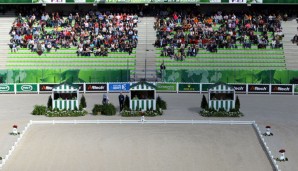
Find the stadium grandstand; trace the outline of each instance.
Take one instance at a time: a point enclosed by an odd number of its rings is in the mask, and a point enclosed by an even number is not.
[[[297,170],[298,150],[297,145],[298,117],[297,113],[298,75],[298,0],[0,0],[0,97],[1,101],[0,126],[0,170],[26,171],[49,170],[59,171],[104,170],[152,170],[173,171],[180,170],[195,171],[199,170],[246,171],[256,170],[269,171],[293,171]]]
[[[293,5],[283,4],[281,8],[272,2],[237,2],[210,2],[196,1],[192,2],[176,1],[152,1],[148,2],[122,1],[72,1],[41,1],[19,2],[23,4],[13,4],[1,5],[1,50],[1,70],[29,70],[64,69],[76,70],[80,69],[113,70],[125,70],[128,74],[126,81],[132,81],[144,79],[152,81],[162,81],[165,76],[162,71],[171,72],[186,70],[215,70],[219,71],[234,70],[232,72],[256,70],[296,70],[298,66],[296,51],[297,47],[297,6],[294,2]],[[163,69],[159,69],[163,63]]]

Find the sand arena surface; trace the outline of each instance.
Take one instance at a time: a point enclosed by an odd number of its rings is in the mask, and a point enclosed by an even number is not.
[[[266,171],[273,170],[262,148],[252,127],[248,125],[229,125],[177,124],[86,124],[56,124],[54,125],[32,125],[13,154],[4,167],[2,171],[81,171],[85,170],[90,171],[113,171],[117,170],[130,171],[151,171],[155,170],[170,171],[239,171]]]

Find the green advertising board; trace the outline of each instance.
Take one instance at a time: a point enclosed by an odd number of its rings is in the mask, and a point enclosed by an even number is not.
[[[157,83],[156,86],[156,91],[162,91],[171,92],[176,91],[177,88],[177,84],[175,83]]]
[[[205,92],[207,92],[209,90],[210,86],[214,85],[212,84],[202,84],[202,90],[200,91]]]
[[[0,0],[0,4],[95,4],[93,3],[100,4],[298,4],[298,0]]]
[[[23,69],[10,69],[8,70],[0,70],[0,77],[3,83],[52,83],[71,82],[75,83],[90,82],[125,82],[129,81],[130,75],[130,70],[117,70],[83,69]]]
[[[194,83],[190,84],[184,83],[179,83],[179,87],[178,88],[179,92],[199,92],[200,90],[200,84],[192,84]]]
[[[202,83],[215,83],[219,82],[230,83],[242,83],[265,84],[293,84],[293,80],[298,80],[298,70],[171,70],[167,69],[165,72],[164,82],[179,82]]]
[[[0,84],[0,93],[13,93],[14,91],[14,84]]]
[[[294,92],[297,93],[298,93],[298,85],[295,85],[294,88]]]
[[[17,92],[37,92],[37,86],[38,88],[37,84],[17,84],[16,87]]]
[[[13,4],[17,3],[24,4],[28,4],[32,3],[32,0],[0,0],[0,3],[8,3]]]

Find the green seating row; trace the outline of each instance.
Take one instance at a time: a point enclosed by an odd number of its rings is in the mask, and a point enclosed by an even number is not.
[[[53,63],[66,63],[64,62],[70,63],[77,62],[88,63],[92,62],[95,63],[102,62],[106,62],[123,63],[128,63],[126,62],[131,63],[136,61],[134,60],[128,60],[130,61],[124,60],[94,60],[90,59],[92,60],[9,60],[6,62],[11,63],[29,63],[27,62],[36,63],[48,63],[46,62]]]
[[[250,58],[257,59],[284,59],[284,56],[283,55],[277,56],[266,55],[262,56],[254,56],[256,55],[248,56],[225,56],[219,55],[213,54],[215,55],[202,55],[192,56],[188,56],[185,58],[190,58],[194,59],[201,58],[208,58],[212,59],[221,58],[231,58],[235,59],[233,58],[244,59],[252,59]],[[171,59],[170,58],[169,56],[157,56],[157,58]]]
[[[240,63],[230,64],[210,63],[167,63],[166,66],[169,67],[285,67],[285,64],[279,64],[261,63],[252,63],[254,64],[248,63]]]
[[[201,51],[197,54],[283,54],[283,50],[282,52],[276,51],[266,51],[250,52],[249,51],[243,52],[236,52],[238,51],[230,52],[231,51],[226,52],[222,51],[217,51],[219,52],[215,53],[205,51]],[[161,52],[156,52],[156,54],[161,54]]]
[[[270,48],[264,49],[260,49],[256,47],[252,47],[254,48],[229,48],[231,49],[223,48],[218,48],[218,51],[227,50],[235,51],[238,50],[251,50],[266,51],[283,51],[283,49],[279,48],[272,49]],[[156,50],[160,50],[160,51],[164,48],[156,48]],[[199,48],[199,50],[206,50],[203,48]]]
[[[184,61],[178,60],[157,60],[158,63],[165,62],[166,63],[285,63],[285,60],[281,59],[275,60],[246,60],[248,59],[240,60],[208,60],[191,60],[187,59],[189,60],[182,60]],[[158,65],[160,64],[156,64]]]
[[[77,50],[77,48],[76,47],[73,47],[69,48],[60,48],[57,50]],[[27,48],[19,48],[19,50],[30,50]],[[133,48],[134,51],[136,48]]]
[[[135,55],[125,56],[48,56],[43,55],[39,56],[8,56],[8,58],[136,58],[136,56]]]
[[[221,24],[217,24],[215,27],[214,25],[212,26],[213,30],[215,30],[220,29],[218,28],[222,25]],[[264,32],[260,32],[256,31],[254,33],[255,35],[259,35],[263,33]],[[273,32],[267,32],[267,35],[272,35]],[[190,31],[184,31],[184,33],[190,33]],[[170,32],[174,34],[177,32],[175,31]],[[236,31],[240,30],[238,29],[240,28],[236,28]]]
[[[64,63],[45,63],[37,65],[35,64],[37,63],[8,63],[10,64],[6,64],[6,66],[15,66],[13,67],[21,66],[25,66],[30,67],[28,66],[37,67],[67,67],[65,66],[72,67],[86,67],[90,66],[99,67],[121,67],[126,68],[127,66],[128,65],[124,63],[122,64],[117,64],[109,63],[111,64],[104,63],[100,63],[82,64]],[[129,64],[129,66],[136,66],[133,64]]]
[[[44,54],[76,54],[76,53],[75,51],[71,52],[56,52],[52,51],[54,52],[49,52],[49,53],[47,52],[42,53]],[[23,52],[17,51],[19,52],[9,52],[9,54],[38,54],[35,52],[29,52],[25,51],[27,52]],[[128,54],[128,52],[108,52],[108,54]],[[135,52],[135,51],[131,53],[133,54],[137,53]]]

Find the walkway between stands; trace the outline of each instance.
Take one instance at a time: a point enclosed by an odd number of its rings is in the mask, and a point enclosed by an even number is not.
[[[283,32],[285,36],[283,42],[284,52],[286,63],[286,68],[289,69],[297,70],[298,69],[297,50],[297,45],[292,43],[291,40],[297,32],[297,29],[298,25],[295,19],[294,18],[285,22],[285,21],[282,22]]]
[[[138,33],[139,37],[138,41],[138,45],[136,49],[136,71],[133,77],[134,77],[133,80],[138,80],[138,81],[145,78],[147,80],[154,81],[157,79],[156,72],[156,68],[155,49],[153,45],[156,37],[154,28],[153,27],[155,21],[154,17],[144,17],[138,19],[141,21],[138,25]]]
[[[16,17],[10,17],[13,16],[14,12],[10,11],[4,15],[0,15],[0,38],[1,36],[0,43],[0,52],[2,55],[2,57],[0,59],[0,69],[6,69],[7,54],[8,54],[9,49],[8,45],[10,38],[10,37],[9,33],[13,22],[15,18]]]

